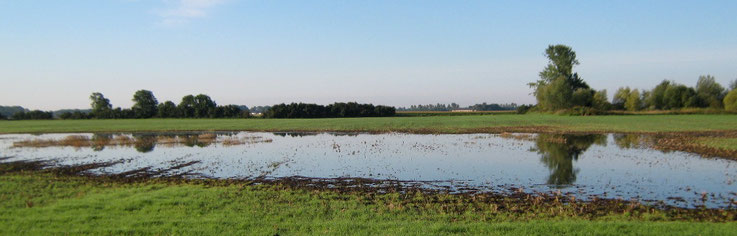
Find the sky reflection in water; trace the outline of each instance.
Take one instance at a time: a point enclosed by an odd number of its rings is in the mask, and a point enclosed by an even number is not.
[[[576,135],[546,134],[472,134],[450,135],[328,133],[289,133],[219,132],[211,133],[66,134],[50,134],[36,135],[24,134],[0,135],[0,155],[14,157],[4,161],[33,160],[50,160],[56,165],[70,165],[125,160],[119,164],[94,170],[97,174],[125,172],[142,168],[164,169],[194,161],[198,163],[178,169],[165,171],[165,175],[187,174],[210,178],[274,178],[294,176],[317,178],[365,178],[413,181],[432,188],[447,188],[452,191],[462,191],[467,188],[489,191],[507,191],[511,188],[522,188],[528,192],[544,192],[559,191],[575,195],[582,200],[595,195],[599,197],[650,200],[661,200],[671,205],[689,207],[704,204],[708,207],[727,207],[737,196],[735,161],[700,157],[696,155],[679,152],[666,153],[646,148],[647,136],[619,134],[602,135],[598,134]],[[709,199],[702,201],[702,193],[707,193]]]

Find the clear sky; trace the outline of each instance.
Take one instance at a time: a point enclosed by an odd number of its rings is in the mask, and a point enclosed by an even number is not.
[[[0,0],[0,105],[19,105],[32,109],[89,108],[89,93],[102,92],[115,106],[130,107],[133,93],[139,89],[151,89],[160,101],[170,100],[177,102],[186,94],[206,93],[220,104],[267,105],[284,102],[307,102],[325,104],[337,101],[352,101],[399,106],[433,103],[534,103],[527,83],[538,79],[538,73],[546,64],[543,52],[547,45],[560,43],[572,46],[582,64],[574,69],[595,89],[608,89],[610,96],[621,86],[650,89],[665,78],[693,87],[699,75],[712,74],[723,86],[737,77],[737,1],[440,1],[420,0],[360,1],[338,0],[325,1],[167,0]]]

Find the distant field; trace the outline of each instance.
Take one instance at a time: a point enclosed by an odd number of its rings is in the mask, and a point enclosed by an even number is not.
[[[497,132],[512,131],[592,131],[615,132],[653,132],[737,130],[737,115],[623,115],[601,116],[565,116],[542,114],[530,114],[524,115],[505,114],[501,115],[430,116],[426,117],[392,117],[358,118],[304,119],[181,119],[73,120],[7,121],[0,121],[0,133],[84,132],[102,132],[167,131],[222,130],[245,131],[342,131],[387,132],[448,133]]]

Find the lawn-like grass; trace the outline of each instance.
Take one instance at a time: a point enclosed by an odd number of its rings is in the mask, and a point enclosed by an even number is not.
[[[234,184],[216,186],[188,183],[163,183],[154,181],[132,184],[95,182],[73,177],[56,177],[44,174],[0,174],[0,235],[31,234],[39,235],[58,234],[170,234],[245,235],[300,235],[304,234],[325,235],[433,235],[453,233],[495,235],[666,235],[737,235],[737,222],[719,223],[633,220],[625,216],[613,216],[592,221],[574,217],[516,219],[512,220],[504,216],[478,212],[442,213],[442,205],[429,204],[418,208],[402,208],[383,201],[366,202],[354,195],[329,192],[313,192],[246,186]]]
[[[693,131],[737,130],[737,115],[622,115],[600,116],[566,116],[543,114],[518,115],[514,114],[501,114],[497,115],[407,117],[353,118],[315,119],[182,119],[72,120],[12,121],[0,121],[0,133],[82,132],[184,131],[201,130],[264,131],[324,131],[407,132],[440,133],[497,132],[507,130],[514,131],[524,128],[537,127],[547,131],[593,131],[616,132],[658,132]]]

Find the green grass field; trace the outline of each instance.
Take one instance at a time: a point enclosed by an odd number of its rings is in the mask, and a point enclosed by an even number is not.
[[[363,201],[356,195],[327,192],[313,192],[232,185],[213,186],[188,183],[162,183],[153,181],[133,184],[111,183],[99,183],[76,177],[56,177],[44,174],[16,174],[0,174],[0,235],[32,234],[37,235],[60,234],[161,234],[292,235],[312,234],[317,235],[415,235],[460,234],[529,235],[554,235],[558,234],[579,235],[737,235],[737,223],[688,222],[663,220],[633,219],[621,214],[593,220],[567,216],[555,218],[531,215],[512,220],[503,214],[479,212],[444,213],[442,204],[428,204],[418,208],[396,207],[390,197],[369,202]]]
[[[594,131],[617,132],[655,132],[737,130],[737,115],[629,115],[595,116],[565,116],[541,114],[518,115],[514,114],[494,115],[407,117],[359,118],[313,119],[156,119],[134,120],[53,120],[31,121],[0,121],[0,133],[82,132],[147,131],[181,131],[204,130],[261,131],[344,131],[389,132],[455,133],[518,131],[522,128],[531,128],[530,131],[542,130],[547,131]]]

